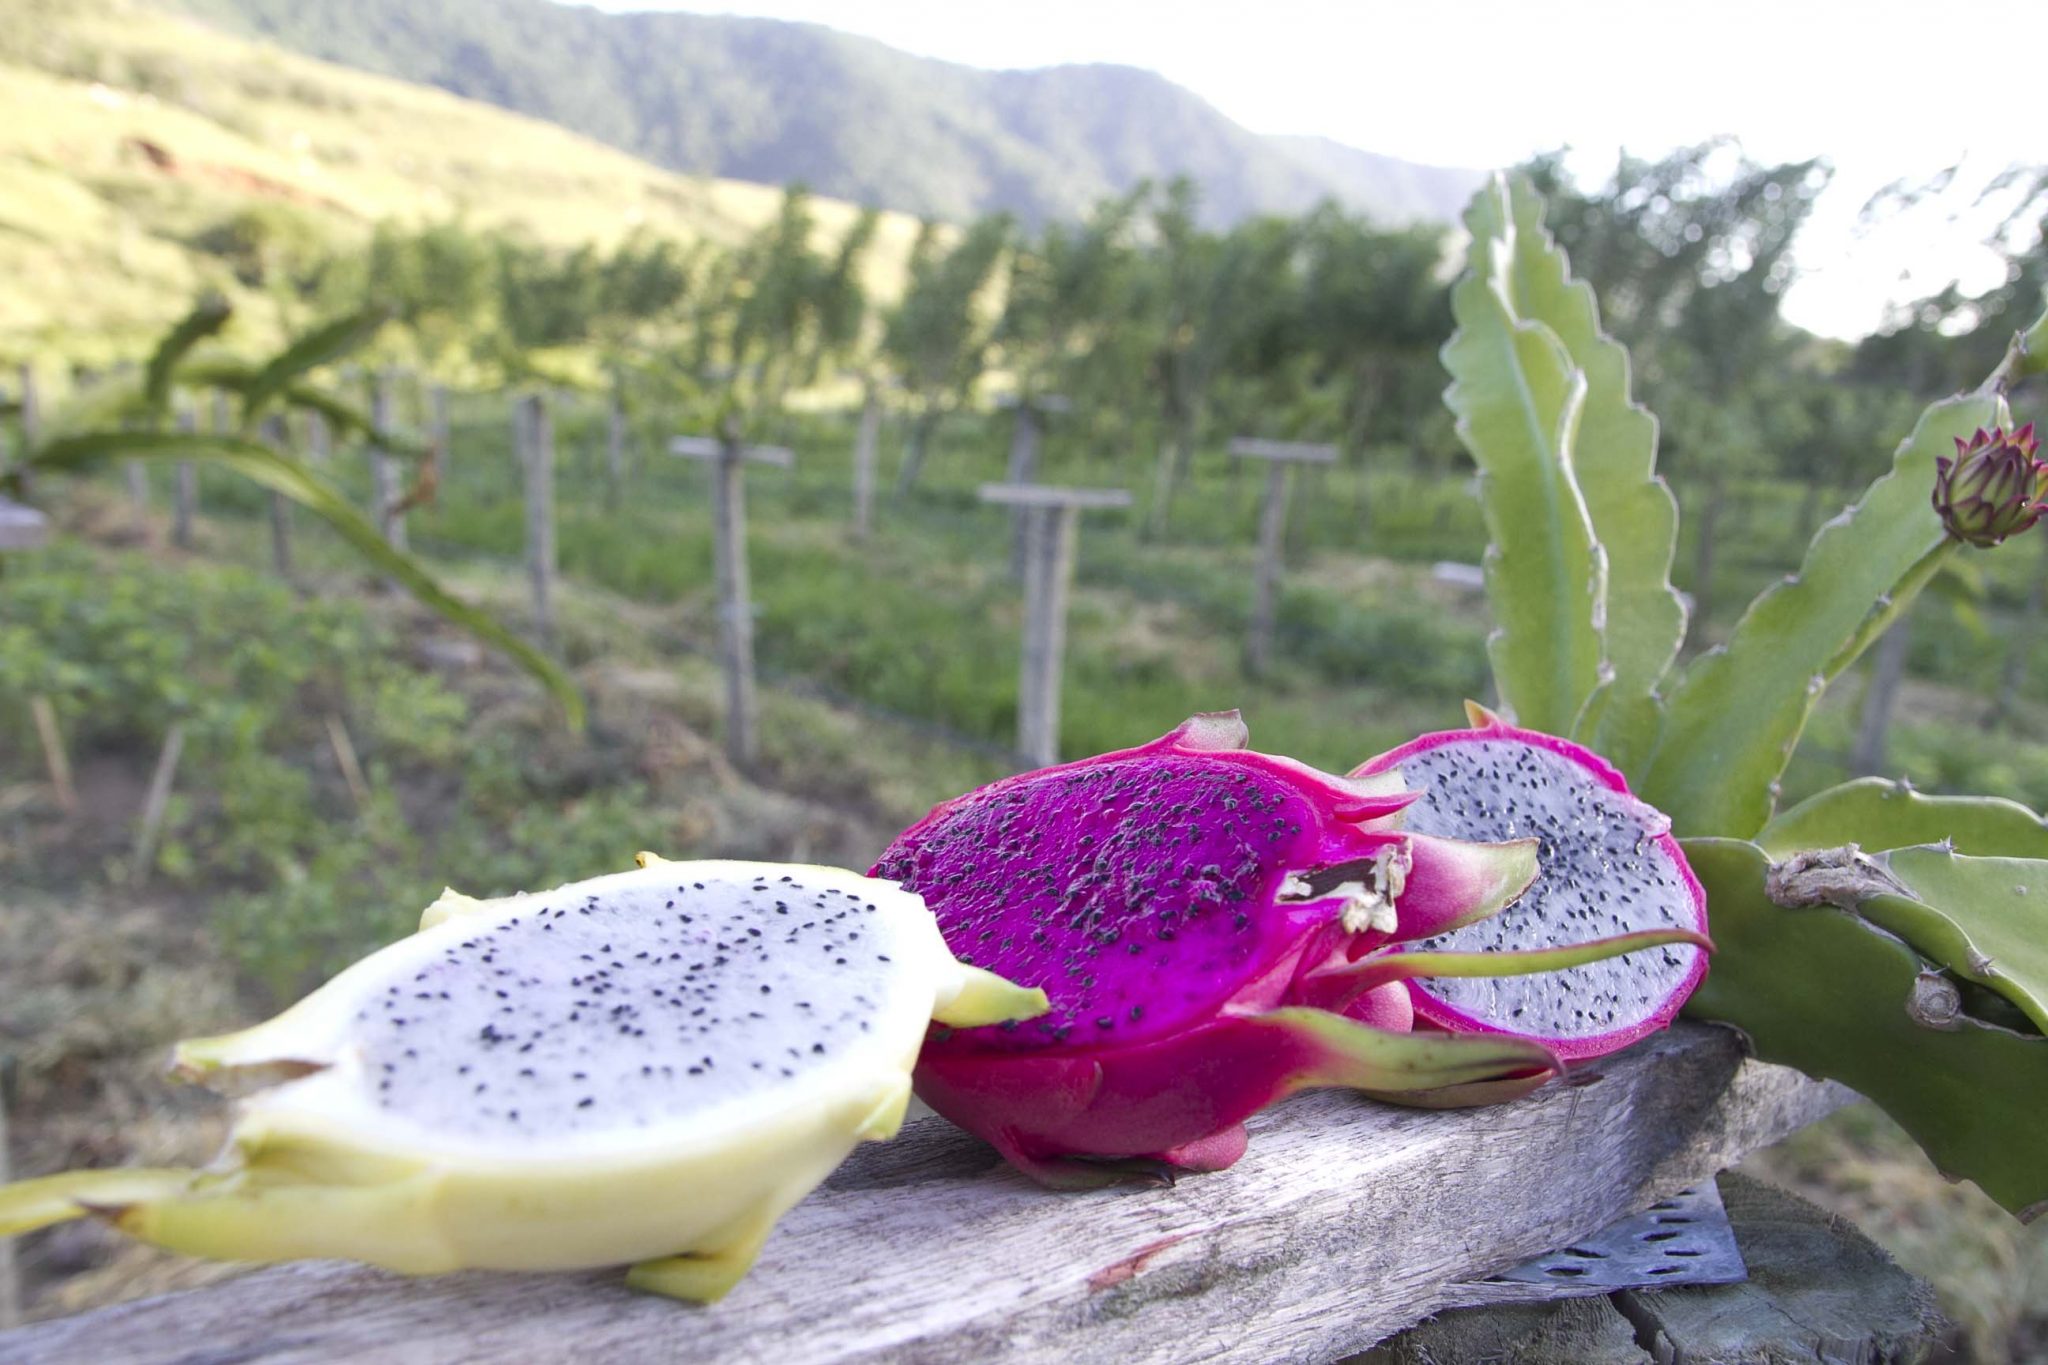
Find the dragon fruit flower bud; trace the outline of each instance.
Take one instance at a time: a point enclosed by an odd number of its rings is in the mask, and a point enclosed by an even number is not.
[[[1954,459],[1939,458],[1932,503],[1948,532],[1957,539],[1979,547],[1997,546],[2008,536],[2029,529],[2048,509],[2048,463],[2037,459],[2038,442],[2031,422],[2007,435],[2002,428],[1978,429],[1969,439],[1955,438],[1957,453]]]

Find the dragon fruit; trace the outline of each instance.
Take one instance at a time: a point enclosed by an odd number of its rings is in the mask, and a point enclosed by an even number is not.
[[[1345,779],[1245,748],[1249,736],[1235,712],[1200,716],[1145,746],[1006,779],[945,803],[895,840],[870,873],[923,895],[957,957],[1048,991],[1051,1009],[1027,1022],[933,1032],[915,1071],[918,1094],[937,1111],[988,1140],[1015,1166],[1047,1185],[1072,1186],[1230,1166],[1246,1149],[1245,1117],[1305,1086],[1339,1086],[1414,1104],[1466,1104],[1516,1097],[1557,1074],[1559,1060],[1540,1043],[1509,1037],[1411,1034],[1407,977],[1414,968],[1462,970],[1456,954],[1395,961],[1390,946],[1442,934],[1498,912],[1535,876],[1535,840],[1477,844],[1399,829],[1402,812],[1417,798],[1389,774]],[[1554,954],[1531,966],[1493,956],[1487,970],[1545,970],[1562,960]],[[1613,949],[1596,945],[1561,954],[1575,962]]]
[[[957,1027],[1025,1018],[1045,1008],[1045,997],[955,961],[917,897],[845,870],[735,862],[668,862],[643,855],[641,869],[489,902],[447,893],[424,913],[419,933],[365,958],[279,1017],[241,1033],[180,1044],[175,1070],[256,1089],[239,1107],[226,1154],[207,1171],[125,1169],[61,1174],[0,1189],[0,1237],[92,1212],[139,1239],[189,1253],[250,1261],[343,1256],[414,1274],[469,1267],[540,1270],[633,1263],[629,1284],[682,1298],[714,1300],[742,1276],[775,1223],[861,1140],[892,1137],[904,1117],[913,1060],[933,1018]]]
[[[1499,915],[1405,948],[1423,961],[1408,986],[1417,1018],[1452,1031],[1510,1034],[1538,1041],[1566,1061],[1604,1055],[1668,1024],[1707,971],[1707,901],[1662,813],[1633,796],[1621,774],[1596,755],[1564,739],[1513,727],[1480,706],[1468,705],[1472,729],[1427,734],[1355,769],[1354,781],[1399,776],[1422,793],[1403,815],[1406,829],[1461,840],[1537,837],[1541,874],[1532,890]],[[1540,977],[1473,979],[1440,972],[1428,980],[1429,959],[1442,953],[1527,954],[1659,930],[1691,931],[1693,942],[1677,940]]]

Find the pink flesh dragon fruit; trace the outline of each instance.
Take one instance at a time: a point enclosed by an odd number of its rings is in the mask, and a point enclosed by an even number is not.
[[[940,1113],[989,1140],[1013,1164],[1048,1185],[1089,1185],[1137,1174],[1222,1169],[1245,1151],[1244,1118],[1295,1089],[1332,1085],[1417,1104],[1475,1104],[1526,1094],[1560,1069],[1551,1051],[1524,1038],[1411,1034],[1407,977],[1418,970],[1463,969],[1454,954],[1394,958],[1389,945],[1442,934],[1500,911],[1535,875],[1535,841],[1476,844],[1399,829],[1401,811],[1417,798],[1390,775],[1344,779],[1246,749],[1247,732],[1235,712],[1197,717],[1150,745],[1009,778],[944,803],[894,842],[871,872],[923,895],[956,957],[1048,991],[1052,1009],[1025,1023],[933,1033],[915,1072],[918,1093]],[[1485,970],[1538,970],[1615,950],[1598,944],[1522,966],[1491,956]]]
[[[1564,739],[1513,727],[1477,705],[1467,705],[1474,728],[1426,735],[1356,768],[1353,779],[1399,776],[1422,795],[1404,814],[1404,827],[1418,833],[1461,839],[1538,838],[1540,873],[1534,888],[1494,919],[1465,926],[1402,950],[1425,959],[1442,952],[1485,954],[1537,950],[1659,929],[1707,932],[1706,898],[1662,814],[1632,795],[1621,774],[1591,752]],[[1416,1017],[1447,1030],[1515,1035],[1539,1041],[1565,1061],[1605,1055],[1669,1024],[1708,966],[1703,947],[1669,943],[1536,977],[1466,978],[1445,973],[1407,983]]]

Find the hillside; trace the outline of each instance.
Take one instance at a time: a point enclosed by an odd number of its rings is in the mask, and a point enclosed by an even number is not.
[[[799,179],[832,196],[953,220],[1005,209],[1030,222],[1071,217],[1142,179],[1192,175],[1204,188],[1207,217],[1222,225],[1258,212],[1299,213],[1326,196],[1385,220],[1452,220],[1478,180],[1476,172],[1418,165],[1315,139],[1265,137],[1243,129],[1194,94],[1148,71],[1106,64],[992,72],[917,56],[821,26],[729,16],[670,13],[611,14],[542,0],[169,0],[209,19],[323,58],[435,86],[556,122],[674,169],[774,184]]]
[[[270,302],[236,281],[229,264],[253,232],[272,250],[310,254],[363,239],[379,220],[427,221],[458,217],[477,227],[504,226],[556,244],[609,243],[639,228],[690,240],[736,241],[775,214],[781,194],[768,186],[676,174],[550,124],[436,90],[315,61],[123,0],[19,0],[0,36],[0,273],[10,284],[0,299],[0,351],[90,358],[120,352],[183,310],[201,286],[226,288],[257,318],[275,317]],[[891,214],[871,258],[871,286],[885,296],[899,291],[914,222]],[[819,202],[820,231],[836,233],[853,219],[851,204]]]

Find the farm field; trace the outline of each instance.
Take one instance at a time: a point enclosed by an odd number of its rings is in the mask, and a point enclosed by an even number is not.
[[[273,1005],[404,928],[446,880],[483,895],[622,866],[635,850],[864,865],[931,802],[1012,769],[1019,593],[1007,575],[1007,516],[975,502],[973,488],[1001,472],[1009,419],[969,414],[948,427],[914,496],[889,501],[865,544],[849,534],[851,414],[809,413],[776,434],[799,452],[795,469],[752,472],[748,491],[765,713],[760,771],[743,776],[722,755],[706,473],[661,452],[663,423],[636,425],[623,495],[606,487],[601,404],[569,394],[556,403],[564,656],[592,702],[588,734],[567,736],[537,686],[364,575],[315,522],[301,528],[298,591],[270,572],[264,502],[235,479],[203,476],[195,550],[169,548],[166,478],[141,528],[117,478],[81,484],[61,507],[66,545],[10,562],[0,632],[36,631],[39,657],[10,653],[18,677],[57,677],[82,812],[54,808],[26,725],[8,733],[5,854],[23,876],[5,906],[13,1000],[17,1169],[28,1172],[105,1159],[201,1159],[218,1139],[218,1106],[154,1075],[163,1043]],[[1404,471],[1333,470],[1292,507],[1289,569],[1274,676],[1245,676],[1250,477],[1215,450],[1200,458],[1165,545],[1144,540],[1135,515],[1109,514],[1083,531],[1064,697],[1069,756],[1142,742],[1196,709],[1243,706],[1261,743],[1336,768],[1457,718],[1451,697],[1484,694],[1484,600],[1433,568],[1476,559],[1485,532],[1458,485]],[[1937,1287],[1987,1359],[2040,1331],[2048,1257],[2039,1238],[2000,1231],[1969,1191],[1943,1183],[1882,1116],[1856,1111],[1753,1159],[1749,1167],[1850,1215]],[[1932,792],[1967,782],[2042,804],[2048,751],[2021,738],[2044,702],[2034,693],[2009,729],[1984,729],[1981,693],[2003,663],[1984,643],[2023,585],[1995,588],[1985,622],[1918,651],[1894,731],[1895,767]],[[411,542],[463,592],[517,622],[525,615],[521,497],[503,395],[460,395],[441,491],[411,518]],[[46,1315],[233,1272],[124,1245],[80,1227],[30,1253],[31,1311]],[[1753,489],[1723,570],[1746,586],[1783,573],[1798,503],[1767,483]],[[138,887],[132,857],[135,816],[167,723],[183,715],[192,733],[160,848]],[[1857,695],[1846,688],[1821,714],[1796,782],[1810,790],[1841,779]],[[1053,439],[1046,478],[1084,485],[1115,467]],[[142,1136],[118,1153],[93,1145],[109,1117]],[[366,491],[361,451],[335,454],[335,476]],[[339,722],[359,768],[359,792],[339,758],[330,723]]]

